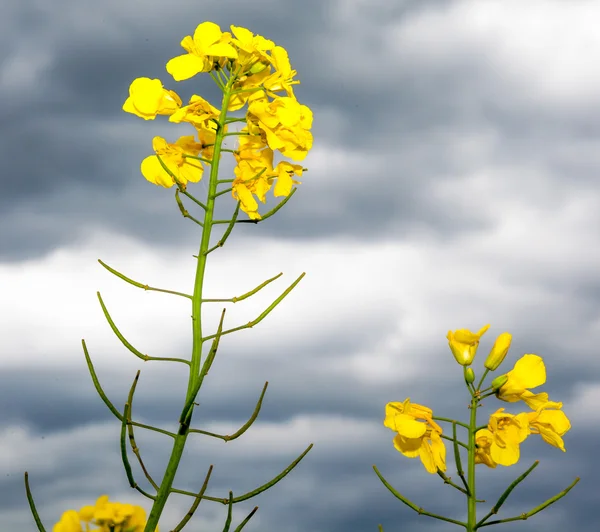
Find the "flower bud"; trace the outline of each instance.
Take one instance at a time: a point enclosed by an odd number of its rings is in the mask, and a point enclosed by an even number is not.
[[[506,375],[501,375],[497,377],[493,380],[491,384],[492,388],[496,391],[500,389],[508,380],[508,375],[504,374]]]
[[[471,384],[473,383],[475,379],[475,375],[473,369],[470,367],[466,368],[465,369],[464,374],[465,380],[467,384]]]
[[[497,369],[504,359],[508,351],[511,344],[512,337],[510,333],[505,332],[499,335],[496,340],[489,355],[488,356],[484,364],[487,369],[493,371]]]
[[[469,329],[461,329],[454,332],[449,331],[447,335],[449,346],[457,362],[463,366],[469,366],[472,362],[475,356],[479,342],[481,336],[486,332],[490,325],[486,325],[476,333],[472,333]]]
[[[249,72],[253,75],[257,74],[261,72],[266,68],[267,68],[268,64],[258,62],[254,64],[253,64],[251,68],[250,67]]]

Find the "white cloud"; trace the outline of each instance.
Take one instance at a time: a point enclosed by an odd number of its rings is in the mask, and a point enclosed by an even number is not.
[[[595,22],[600,16],[600,5],[593,1],[533,0],[526,2],[495,0],[465,0],[447,3],[442,9],[437,3],[429,9],[424,9],[412,17],[393,24],[388,43],[400,58],[408,62],[409,68],[425,64],[447,65],[468,64],[484,69],[496,79],[506,83],[505,89],[511,91],[511,100],[518,99],[533,104],[556,105],[571,109],[583,109],[597,101],[600,88],[600,74],[594,66],[600,59],[600,39]],[[469,82],[465,80],[465,90],[470,90]]]

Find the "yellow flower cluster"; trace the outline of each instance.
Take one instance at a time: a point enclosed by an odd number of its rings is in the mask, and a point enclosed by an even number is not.
[[[241,27],[231,26],[231,32],[222,32],[218,25],[206,21],[197,27],[193,36],[186,36],[180,44],[187,53],[174,58],[167,63],[166,68],[176,81],[186,80],[202,72],[217,72],[221,77],[214,76],[225,92],[224,69],[229,70],[227,111],[235,111],[247,104],[246,124],[241,133],[239,150],[235,153],[237,163],[232,188],[232,195],[251,219],[261,219],[255,197],[264,203],[266,194],[277,180],[274,192],[275,197],[289,195],[293,184],[300,184],[291,177],[302,175],[303,167],[283,160],[273,169],[273,150],[278,150],[285,156],[297,161],[303,160],[312,146],[313,138],[310,132],[313,116],[310,109],[296,100],[292,86],[300,82],[294,79],[296,72],[291,67],[286,50],[272,42]],[[141,77],[132,81],[123,110],[150,121],[158,115],[168,115],[171,122],[187,122],[196,129],[198,140],[191,136],[182,137],[172,145],[160,136],[153,139],[153,147],[156,154],[145,158],[141,165],[141,173],[152,183],[168,188],[177,183],[184,188],[188,182],[199,182],[204,170],[203,163],[212,164],[215,138],[222,117],[221,112],[200,96],[194,94],[185,107],[176,92],[164,88],[160,80]],[[227,133],[227,125],[222,122],[223,131]],[[276,95],[283,90],[286,96]]]
[[[53,528],[53,532],[143,532],[146,524],[146,517],[145,510],[139,506],[108,501],[108,496],[102,495],[96,502],[95,506],[84,506],[79,511],[69,510],[63,513],[60,520]],[[158,526],[155,531],[158,532]]]
[[[562,410],[562,403],[550,401],[546,392],[535,394],[528,390],[546,383],[546,372],[542,358],[533,354],[525,354],[508,373],[493,381],[502,383],[494,390],[497,398],[506,402],[523,401],[533,410],[515,415],[507,413],[501,408],[491,415],[487,427],[477,431],[475,435],[475,462],[494,468],[498,465],[509,466],[518,462],[520,453],[519,446],[530,434],[539,434],[546,443],[565,451],[562,437],[571,427],[570,421]],[[424,406],[413,404],[407,398],[403,403],[393,402],[387,404],[384,425],[398,434],[393,441],[395,448],[407,457],[420,457],[427,471],[433,473],[446,470],[445,457],[446,452],[442,436],[442,429],[435,423],[432,410]],[[471,364],[476,353],[480,338],[489,329],[488,324],[476,333],[463,329],[448,333],[449,346],[457,362],[465,367]],[[496,370],[507,354],[512,338],[509,333],[502,333],[497,339],[484,365],[489,370]]]

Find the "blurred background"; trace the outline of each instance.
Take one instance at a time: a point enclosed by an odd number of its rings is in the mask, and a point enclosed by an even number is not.
[[[184,52],[178,43],[204,21],[246,27],[286,48],[301,84],[295,87],[296,98],[314,111],[314,147],[302,164],[308,168],[294,197],[276,216],[259,224],[239,224],[223,248],[210,255],[205,295],[211,299],[238,296],[282,271],[285,275],[250,299],[227,307],[226,327],[252,320],[303,271],[306,277],[260,326],[225,337],[199,397],[195,426],[218,433],[234,433],[251,415],[265,381],[270,382],[258,421],[239,439],[229,443],[200,436],[191,437],[176,486],[198,491],[210,464],[214,465],[208,496],[238,496],[263,484],[286,468],[312,442],[315,447],[285,479],[264,494],[233,507],[235,527],[256,504],[260,508],[244,530],[290,532],[368,532],[383,524],[385,531],[437,532],[452,526],[419,516],[392,496],[372,471],[373,463],[396,489],[426,510],[458,519],[466,517],[463,496],[393,448],[393,433],[382,425],[385,403],[409,398],[442,416],[466,419],[468,398],[446,340],[448,329],[491,327],[480,344],[476,374],[498,333],[512,332],[514,342],[502,368],[506,371],[526,352],[544,357],[548,383],[537,389],[562,402],[574,428],[565,436],[566,454],[532,435],[522,446],[522,460],[512,468],[478,468],[480,495],[493,505],[506,486],[539,458],[540,465],[505,504],[499,518],[528,511],[581,477],[573,493],[530,520],[506,525],[513,532],[589,530],[600,525],[597,452],[600,423],[599,303],[600,299],[600,69],[599,3],[590,1],[270,0],[76,1],[4,0],[0,39],[0,529],[20,532],[35,530],[24,492],[23,472],[27,470],[39,511],[48,531],[65,510],[93,503],[102,493],[117,501],[151,506],[128,485],[119,454],[119,424],[96,395],[80,347],[84,337],[104,389],[116,406],[122,408],[137,368],[142,370],[133,410],[136,420],[174,430],[187,386],[184,368],[159,362],[143,364],[122,346],[105,322],[96,295],[99,290],[120,331],[138,350],[153,356],[189,357],[191,342],[188,300],[136,289],[103,270],[97,258],[141,283],[190,293],[200,236],[199,227],[181,217],[171,191],[151,185],[140,174],[139,163],[152,152],[152,136],[161,135],[172,141],[191,130],[162,118],[146,122],[120,109],[135,77],[158,78],[185,98],[198,93],[220,107],[219,93],[208,74],[177,84],[164,70],[167,60]],[[170,450],[168,438],[137,430],[138,445],[153,475],[160,481]],[[227,508],[205,500],[186,530],[222,530]],[[160,528],[169,531],[189,509],[188,499],[172,496]],[[485,401],[481,419],[501,407],[518,414],[526,405]],[[207,306],[205,330],[215,329],[222,305]],[[224,154],[220,178],[232,177],[233,160]],[[219,210],[231,212],[234,200],[224,195]],[[200,198],[207,188],[203,182],[189,187]],[[456,476],[449,451],[448,475]]]

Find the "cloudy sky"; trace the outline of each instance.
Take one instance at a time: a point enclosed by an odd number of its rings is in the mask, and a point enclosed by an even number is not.
[[[507,370],[526,352],[544,357],[549,380],[541,389],[562,404],[574,427],[565,437],[566,454],[531,436],[522,446],[522,460],[512,468],[477,469],[481,496],[493,504],[507,485],[539,458],[540,465],[504,505],[500,518],[528,511],[581,477],[581,482],[563,500],[527,521],[503,525],[513,532],[591,529],[600,524],[597,451],[600,434],[600,315],[600,69],[599,4],[593,1],[267,0],[102,0],[4,0],[0,30],[0,188],[0,529],[15,532],[34,531],[22,482],[27,470],[40,513],[49,532],[64,510],[93,503],[100,494],[150,507],[128,484],[119,456],[119,425],[94,391],[80,346],[84,337],[107,395],[121,409],[136,369],[142,369],[133,411],[137,420],[173,430],[185,395],[187,374],[179,367],[159,362],[143,364],[122,346],[104,320],[96,295],[99,290],[118,327],[137,349],[154,356],[189,356],[191,342],[188,300],[132,288],[100,267],[97,258],[144,284],[190,292],[200,235],[197,226],[181,217],[171,191],[147,183],[138,171],[156,133],[173,140],[184,131],[163,118],[148,123],[120,109],[134,77],[159,78],[186,98],[197,92],[219,106],[217,89],[207,74],[176,84],[165,71],[166,61],[182,52],[179,42],[204,20],[245,27],[285,47],[301,82],[294,92],[314,112],[314,148],[302,164],[309,169],[293,198],[273,219],[238,226],[224,248],[210,255],[205,296],[226,299],[241,294],[282,271],[284,275],[248,301],[227,306],[229,327],[252,320],[303,271],[307,276],[261,325],[226,337],[200,395],[196,426],[217,433],[233,433],[249,418],[265,381],[270,382],[259,419],[242,437],[228,444],[202,436],[191,437],[176,486],[197,491],[210,464],[215,464],[208,496],[240,495],[270,480],[314,442],[314,448],[290,475],[268,492],[234,507],[235,526],[256,504],[260,508],[245,529],[249,532],[368,532],[382,522],[385,531],[444,532],[453,526],[418,516],[389,493],[372,470],[373,463],[396,489],[427,510],[459,519],[466,517],[463,496],[393,448],[393,433],[382,425],[385,403],[410,398],[442,416],[467,419],[467,395],[445,337],[448,329],[491,327],[482,340],[476,372],[498,333],[511,331],[514,341],[504,366]],[[137,441],[152,473],[160,479],[170,448],[168,439],[139,431]],[[222,530],[226,508],[206,500],[186,530]],[[173,496],[163,516],[160,530],[170,530],[188,509],[188,500]],[[503,406],[514,414],[528,407],[486,400],[485,415]],[[217,303],[205,313],[206,330],[215,326],[222,307]],[[234,165],[223,156],[222,179],[230,175]],[[231,212],[233,200],[222,196],[221,213]],[[199,197],[207,191],[202,182],[189,189]],[[448,475],[456,475],[450,457]]]

